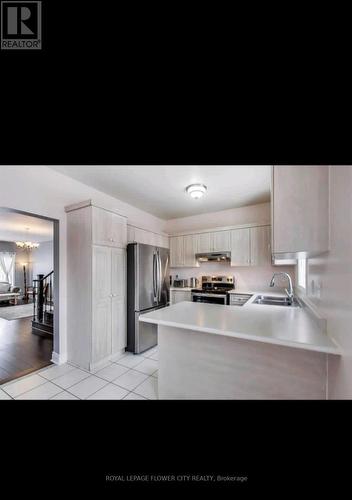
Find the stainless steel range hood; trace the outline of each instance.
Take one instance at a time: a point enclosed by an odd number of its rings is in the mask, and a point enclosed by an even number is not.
[[[231,260],[231,252],[209,252],[207,253],[199,253],[195,254],[196,260],[200,262],[207,262],[211,261],[220,262],[230,262]]]

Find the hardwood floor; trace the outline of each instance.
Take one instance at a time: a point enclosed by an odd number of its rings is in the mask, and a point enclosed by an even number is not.
[[[31,317],[10,321],[0,318],[0,384],[24,375],[51,364],[53,345],[52,339],[42,337],[32,334]]]

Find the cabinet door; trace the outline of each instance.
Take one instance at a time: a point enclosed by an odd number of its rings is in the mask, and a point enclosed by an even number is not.
[[[103,209],[96,207],[92,207],[92,234],[93,244],[100,245],[123,248],[126,247],[127,241],[127,226],[125,218]]]
[[[112,354],[116,353],[127,346],[126,317],[126,254],[124,249],[112,249],[111,254],[111,282],[112,304]]]
[[[231,266],[250,266],[250,232],[249,228],[244,228],[242,229],[231,230]]]
[[[199,264],[195,258],[195,255],[198,251],[198,239],[196,235],[186,235],[188,236],[184,236],[184,266],[193,267],[197,267],[200,265]]]
[[[103,246],[93,246],[93,271],[92,276],[93,280],[93,292],[92,319],[93,323],[92,328],[92,362],[96,363],[106,358],[111,355],[111,264],[111,249]]]
[[[115,354],[126,348],[127,344],[127,330],[126,307],[126,302],[125,298],[113,297],[112,300],[112,354]]]
[[[96,207],[92,207],[92,232],[93,244],[100,245],[109,246],[113,246],[112,225],[112,213],[102,209]]]
[[[183,301],[191,301],[191,292],[183,291],[175,291],[174,294],[174,302],[172,303],[176,304]]]
[[[271,237],[270,232],[270,226],[264,226],[260,227],[254,227],[250,228],[250,241],[251,253],[250,260],[252,266],[258,266],[271,265],[271,248],[270,241]]]
[[[198,252],[200,253],[204,253],[211,252],[213,244],[212,246],[213,233],[202,233],[197,235],[198,237]]]
[[[127,242],[127,224],[125,218],[113,213],[111,213],[112,236],[112,246],[120,248],[126,248]]]
[[[170,266],[173,267],[182,267],[184,264],[184,243],[183,236],[177,236],[175,237],[171,237],[170,240]]]
[[[287,254],[306,251],[308,255],[313,255],[328,251],[329,247],[329,166],[274,166],[273,170],[272,189],[272,212],[273,254],[279,253]]]
[[[213,251],[217,252],[224,251],[230,251],[231,245],[231,231],[219,231],[213,233]]]
[[[168,236],[162,236],[162,244],[161,246],[165,248],[169,248],[170,247],[169,238]]]

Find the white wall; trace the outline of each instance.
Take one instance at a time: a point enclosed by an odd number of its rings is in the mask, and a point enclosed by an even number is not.
[[[308,285],[307,296],[319,310],[323,317],[327,318],[327,325],[328,333],[337,340],[343,351],[343,357],[329,356],[328,375],[328,399],[343,398],[352,398],[352,166],[344,167],[330,167],[330,218],[330,251],[324,255],[308,260]]]
[[[46,275],[52,271],[54,266],[53,261],[53,241],[48,241],[46,242],[41,242],[39,247],[31,252],[31,258],[32,274],[34,279],[37,278],[37,275],[40,274]]]
[[[283,288],[287,287],[287,280],[284,278],[279,278],[275,286],[271,289],[269,286],[270,281],[274,272],[288,272],[291,276],[294,285],[295,281],[294,266],[285,266],[275,267],[271,266],[251,267],[233,267],[228,264],[221,264],[214,262],[201,263],[200,267],[192,268],[171,268],[170,273],[173,280],[178,276],[181,279],[188,279],[191,277],[195,277],[199,279],[204,275],[215,275],[234,276],[235,280],[235,287],[238,289],[253,291],[274,291],[283,292]]]
[[[184,231],[189,231],[214,228],[224,226],[229,226],[240,225],[250,223],[271,224],[270,203],[259,204],[221,211],[192,216],[181,218],[171,219],[166,222],[165,229],[170,235]]]
[[[66,302],[67,289],[66,272],[66,214],[63,208],[67,205],[89,199],[93,199],[95,203],[99,204],[107,208],[113,209],[128,217],[129,223],[150,230],[161,233],[164,229],[165,221],[105,194],[79,182],[65,176],[44,166],[0,166],[0,206],[19,210],[56,219],[60,221],[60,298],[60,359],[64,361],[67,353]]]

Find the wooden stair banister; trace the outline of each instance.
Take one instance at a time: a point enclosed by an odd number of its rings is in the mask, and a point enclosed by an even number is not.
[[[36,279],[33,280],[33,303],[34,307],[33,312],[32,329],[33,327],[33,333],[43,334],[38,331],[53,335],[53,317],[54,311],[53,292],[53,288],[54,270],[44,276],[43,274],[38,274]]]

